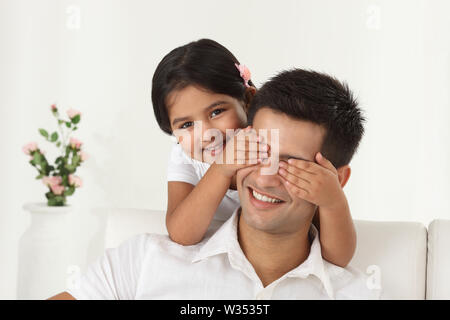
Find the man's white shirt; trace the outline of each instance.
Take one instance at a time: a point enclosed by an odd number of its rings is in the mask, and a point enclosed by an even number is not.
[[[116,248],[107,249],[103,255],[87,268],[86,272],[76,280],[66,291],[77,299],[229,299],[237,300],[266,299],[379,299],[381,289],[370,289],[367,283],[367,275],[351,267],[341,268],[322,259],[318,230],[311,224],[310,235],[312,242],[309,256],[304,262],[264,288],[254,269],[243,253],[237,238],[238,208],[233,214],[215,233],[198,244],[190,246],[182,246],[172,241],[167,235],[143,234],[129,239]]]

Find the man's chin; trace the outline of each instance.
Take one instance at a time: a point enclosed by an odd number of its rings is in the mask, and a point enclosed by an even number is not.
[[[265,230],[269,230],[274,229],[277,224],[277,221],[282,220],[282,213],[287,205],[284,201],[280,203],[273,203],[256,199],[253,195],[253,189],[249,187],[246,187],[245,204],[243,202],[244,217],[246,221],[254,227],[258,229]]]

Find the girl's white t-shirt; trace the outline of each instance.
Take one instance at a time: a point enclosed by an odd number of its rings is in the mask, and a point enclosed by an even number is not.
[[[174,143],[168,162],[167,179],[169,181],[177,181],[189,183],[195,186],[205,174],[209,168],[210,164],[193,159],[186,154],[181,147],[181,145]],[[240,206],[238,191],[229,189],[226,193],[215,213],[213,220],[222,221],[222,222],[228,220],[236,209]]]

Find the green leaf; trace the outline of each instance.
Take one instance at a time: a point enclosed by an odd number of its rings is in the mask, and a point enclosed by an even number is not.
[[[61,143],[61,142],[58,141],[56,144],[57,147],[60,147]]]
[[[71,164],[72,165],[67,164],[65,167],[70,173],[74,173],[75,171],[76,166],[75,168],[75,166]]]
[[[71,121],[74,125],[75,124],[79,123],[80,119],[80,115],[79,114],[77,115],[71,119]]]
[[[48,164],[48,162],[44,154],[40,154],[41,160],[40,162],[41,166],[47,166]]]
[[[71,122],[66,121],[65,123],[67,128],[70,128],[71,126]]]
[[[65,196],[61,195],[56,195],[54,199],[57,201],[57,205],[63,205],[65,202]]]
[[[37,176],[36,179],[40,179],[44,177],[46,175],[43,174],[41,174]]]
[[[75,188],[74,186],[70,186],[64,193],[65,196],[69,196],[73,194],[75,192]]]
[[[49,206],[56,206],[57,204],[57,200],[54,198],[49,198],[47,204]]]
[[[78,166],[79,162],[80,164],[81,157],[77,154],[73,156],[72,161],[72,165],[74,166]]]
[[[58,134],[57,132],[53,132],[51,136],[51,142],[55,142],[58,138]]]
[[[56,196],[50,191],[45,194],[45,195],[48,200],[49,198],[49,200],[54,198]]]
[[[39,130],[40,134],[46,138],[48,138],[48,132],[44,129],[40,128]]]
[[[39,172],[42,172],[46,174],[47,175],[49,175],[50,171],[48,168],[48,167],[47,163],[42,163],[41,161],[41,171]]]
[[[64,120],[58,120],[58,124],[60,124],[64,123]]]
[[[42,155],[38,152],[34,152],[33,156],[33,160],[32,160],[34,164],[39,165],[43,166],[42,165],[41,163],[42,159]]]

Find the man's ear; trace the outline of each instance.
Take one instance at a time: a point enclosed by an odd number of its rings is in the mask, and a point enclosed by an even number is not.
[[[253,98],[257,91],[255,87],[251,86],[247,88],[246,88],[244,96],[245,100],[244,103],[244,108],[246,112],[248,111],[250,104]]]
[[[350,177],[351,173],[351,169],[349,165],[345,165],[341,167],[337,168],[338,178],[342,188],[344,188]]]

